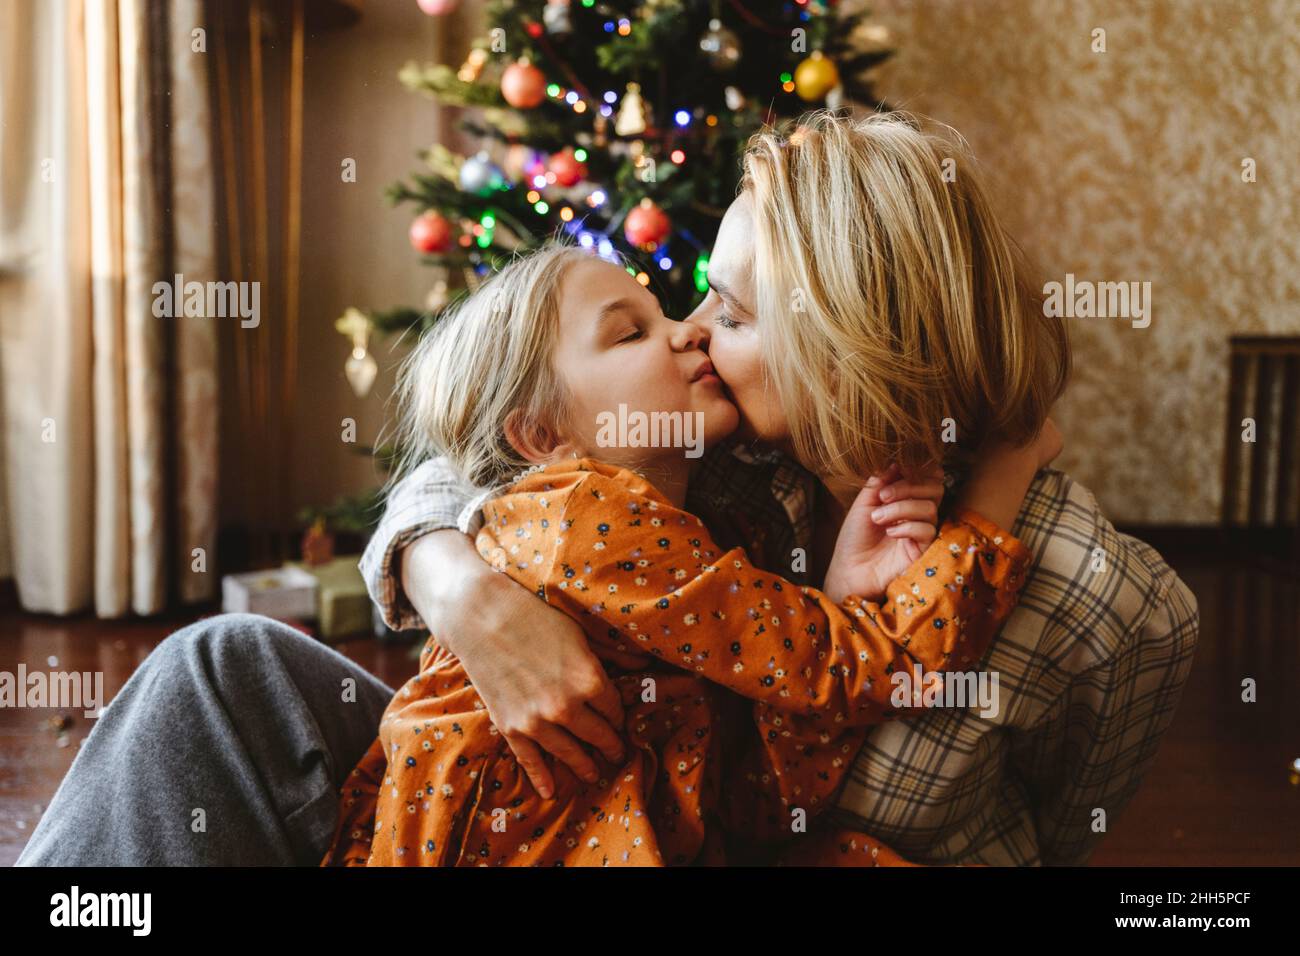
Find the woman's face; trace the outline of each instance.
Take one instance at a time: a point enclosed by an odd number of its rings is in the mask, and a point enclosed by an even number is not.
[[[711,290],[686,321],[708,339],[708,354],[740,412],[740,435],[747,440],[758,440],[768,445],[788,450],[790,437],[786,415],[773,388],[766,380],[757,325],[753,276],[754,256],[752,202],[747,192],[741,194],[728,209],[721,223],[709,261],[708,282]]]
[[[707,353],[708,329],[664,317],[656,297],[622,268],[593,257],[570,267],[559,289],[560,330],[555,358],[556,370],[572,396],[567,439],[572,449],[617,464],[662,456],[698,458],[698,452],[732,434],[740,421],[735,405],[728,399]],[[679,413],[680,434],[691,453],[684,456],[683,447],[655,448],[628,442],[626,453],[620,453],[621,444],[609,445],[610,425],[622,416],[629,426],[622,435],[632,436],[633,412],[649,418],[657,413]],[[650,425],[662,438],[667,418],[662,417]]]

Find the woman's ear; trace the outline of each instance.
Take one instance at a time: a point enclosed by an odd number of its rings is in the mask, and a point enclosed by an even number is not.
[[[557,451],[563,443],[559,435],[546,425],[531,419],[522,410],[516,409],[508,413],[504,426],[505,437],[512,447],[525,459],[536,464],[555,460]]]

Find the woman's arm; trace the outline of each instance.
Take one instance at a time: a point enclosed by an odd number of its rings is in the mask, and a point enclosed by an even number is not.
[[[494,573],[480,558],[468,536],[450,529],[425,534],[408,547],[402,563],[402,586],[409,601],[431,629],[439,643],[460,660],[498,728],[541,796],[549,797],[555,786],[543,750],[569,766],[580,778],[596,781],[598,769],[583,747],[584,740],[617,764],[622,758],[622,701],[587,643],[583,630],[567,615],[548,606],[507,576]],[[520,633],[528,633],[528,641],[517,639]]]

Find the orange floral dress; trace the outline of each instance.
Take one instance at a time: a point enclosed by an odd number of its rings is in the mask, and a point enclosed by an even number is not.
[[[890,675],[918,667],[933,681],[939,671],[973,669],[1010,613],[1025,579],[1030,554],[1017,540],[973,511],[956,513],[912,569],[891,583],[879,605],[850,596],[839,606],[816,589],[797,586],[752,565],[739,547],[722,554],[700,519],[676,507],[642,477],[592,459],[557,463],[524,478],[486,505],[477,545],[485,560],[579,622],[623,699],[627,757],[616,767],[594,752],[602,779],[589,785],[556,761],[554,795],[545,801],[534,791],[457,659],[429,639],[417,673],[396,695],[381,719],[379,736],[342,787],[339,825],[322,865],[676,865],[779,861],[795,864],[908,865],[902,858],[863,833],[825,829],[816,818],[832,802],[870,726],[905,713]]]

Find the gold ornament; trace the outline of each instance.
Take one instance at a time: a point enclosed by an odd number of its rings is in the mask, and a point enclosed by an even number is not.
[[[458,71],[457,76],[461,81],[469,83],[477,81],[487,60],[487,51],[481,48],[475,48],[468,54],[467,58]]]
[[[377,375],[378,369],[377,363],[368,350],[368,339],[374,324],[366,314],[350,306],[335,324],[336,330],[350,338],[353,345],[352,351],[345,364],[345,376],[358,398],[364,398],[368,393]]]
[[[643,133],[646,128],[646,108],[641,96],[639,83],[628,83],[624,97],[621,102],[619,111],[615,121],[615,133],[620,136],[634,136]]]
[[[794,73],[794,80],[796,91],[800,98],[807,102],[821,101],[830,91],[840,83],[838,71],[833,61],[823,55],[821,51],[814,51],[809,57],[799,64]]]

